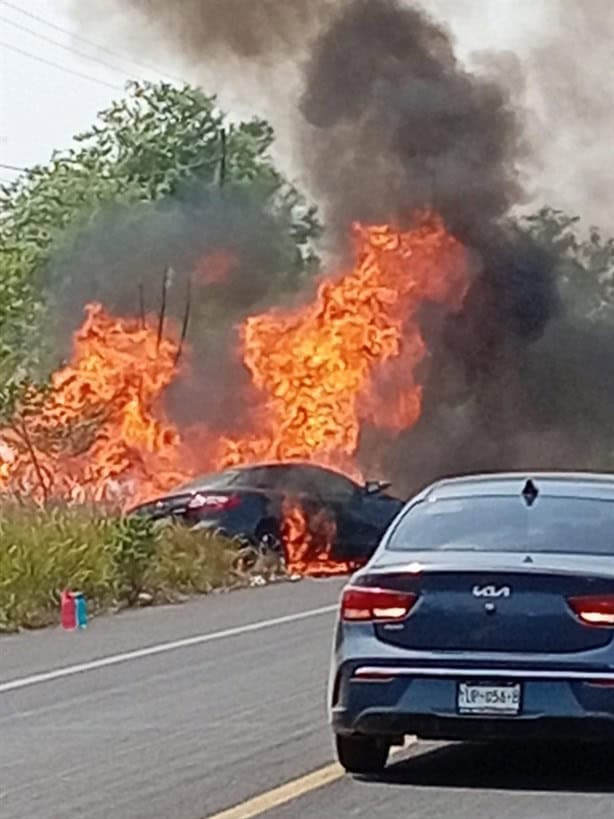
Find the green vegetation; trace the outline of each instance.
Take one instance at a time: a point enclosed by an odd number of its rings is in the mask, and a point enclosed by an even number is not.
[[[132,269],[162,263],[157,247],[147,252],[148,240],[158,236],[161,228],[171,233],[178,221],[178,209],[187,202],[191,212],[207,217],[217,205],[231,202],[234,214],[248,212],[257,230],[266,224],[267,264],[279,282],[271,282],[271,287],[292,287],[313,270],[316,262],[312,242],[320,230],[314,210],[276,168],[269,154],[274,137],[271,127],[262,119],[233,123],[217,108],[215,98],[194,87],[130,82],[126,95],[99,114],[97,122],[88,131],[75,137],[74,147],[55,153],[47,165],[33,167],[9,186],[0,186],[0,385],[0,411],[12,397],[12,386],[29,377],[42,380],[57,363],[57,350],[48,348],[56,341],[48,331],[61,322],[57,307],[66,292],[80,292],[80,279],[84,278],[83,262],[91,262],[93,236],[109,251],[132,240],[129,263]],[[163,236],[161,247],[181,248],[185,238],[176,234]],[[104,277],[116,260],[100,253],[105,269],[98,272],[104,295]],[[105,283],[110,291],[125,278],[125,270],[109,271],[116,276]],[[119,232],[110,243],[109,229]],[[34,333],[33,328],[44,328],[45,332]]]
[[[529,233],[546,249],[552,252],[558,260],[558,286],[565,311],[571,317],[589,325],[597,323],[613,326],[614,322],[614,238],[605,239],[598,228],[590,228],[586,237],[582,234],[579,217],[572,217],[561,211],[548,208],[544,208],[520,220],[519,227]]]
[[[188,531],[183,527],[169,526],[157,528],[147,520],[104,516],[100,510],[80,507],[41,508],[13,504],[3,506],[0,524],[0,631],[40,627],[58,621],[60,592],[66,588],[83,591],[91,613],[136,604],[142,594],[154,601],[176,601],[180,594],[204,593],[241,582],[232,569],[236,548],[230,541],[210,533]]]

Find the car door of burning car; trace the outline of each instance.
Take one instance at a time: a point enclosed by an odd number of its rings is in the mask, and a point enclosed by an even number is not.
[[[327,483],[329,490],[330,505],[335,509],[337,528],[335,555],[338,559],[366,559],[371,556],[384,532],[402,504],[397,500],[383,494],[369,493],[366,487],[358,484],[341,475],[334,475]]]
[[[350,479],[337,473],[321,469],[313,469],[309,477],[309,491],[334,520],[336,531],[334,542],[334,557],[341,559],[360,559],[372,552],[381,532],[369,515],[369,511],[365,505],[365,494],[363,488]]]

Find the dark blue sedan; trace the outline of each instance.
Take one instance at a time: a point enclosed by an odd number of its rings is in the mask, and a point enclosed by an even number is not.
[[[330,716],[340,763],[350,772],[376,772],[385,766],[391,746],[403,744],[405,735],[441,740],[552,739],[604,740],[614,738],[614,476],[588,474],[538,473],[530,475],[498,474],[443,480],[429,487],[407,503],[387,531],[369,563],[352,577],[342,594],[329,687]]]
[[[236,467],[200,477],[161,498],[139,505],[130,512],[158,519],[173,519],[199,528],[220,530],[232,537],[241,537],[256,545],[262,544],[282,548],[282,526],[284,503],[290,499],[301,506],[309,525],[323,514],[334,523],[335,534],[330,556],[332,560],[364,563],[371,556],[389,524],[403,506],[402,501],[387,494],[388,482],[369,481],[361,485],[339,472],[310,463],[286,462]]]

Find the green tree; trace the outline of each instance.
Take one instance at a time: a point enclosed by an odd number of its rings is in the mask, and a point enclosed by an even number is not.
[[[270,241],[278,250],[277,268],[285,265],[291,279],[282,284],[290,287],[313,269],[317,260],[311,243],[320,231],[314,207],[309,207],[298,191],[276,168],[268,152],[275,136],[267,121],[255,118],[245,122],[231,122],[217,107],[215,98],[189,86],[131,82],[126,95],[101,113],[91,129],[75,137],[74,147],[54,153],[49,164],[32,168],[11,185],[0,189],[0,379],[6,384],[29,373],[40,375],[48,361],[44,345],[31,342],[46,335],[39,330],[49,327],[50,313],[62,288],[71,288],[79,271],[68,271],[66,261],[109,219],[135,234],[155,214],[172,212],[175,203],[208,194],[248,204],[264,216],[272,231]]]
[[[552,253],[557,260],[557,279],[562,302],[566,313],[576,321],[614,326],[614,238],[606,239],[598,228],[592,227],[587,231],[583,231],[579,217],[571,216],[559,210],[545,207],[533,214],[524,217],[519,221],[520,228],[530,233],[544,248]]]

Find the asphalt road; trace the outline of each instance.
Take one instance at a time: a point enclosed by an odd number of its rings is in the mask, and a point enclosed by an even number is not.
[[[343,777],[332,767],[332,748],[325,720],[325,689],[334,605],[342,581],[307,581],[212,597],[180,606],[139,611],[95,620],[84,633],[66,634],[56,629],[0,639],[0,815],[5,819],[85,817],[92,819],[206,819],[239,804],[231,819],[260,815],[269,818],[402,817],[472,819],[571,819],[613,816],[614,752],[553,749],[542,751],[507,747],[419,744],[404,749],[381,779],[369,781]]]

